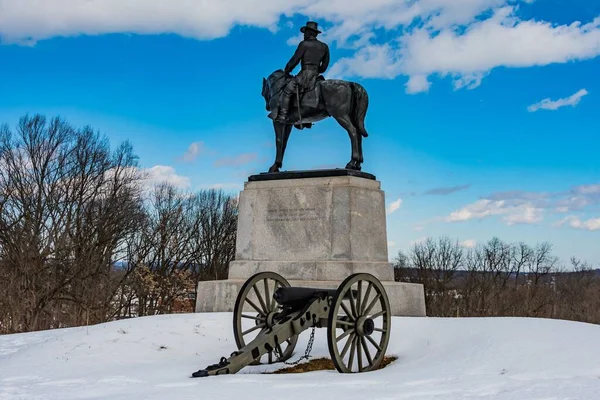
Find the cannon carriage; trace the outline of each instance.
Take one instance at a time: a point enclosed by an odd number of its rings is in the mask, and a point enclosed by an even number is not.
[[[246,366],[287,362],[292,356],[300,334],[304,331],[313,328],[304,358],[308,357],[316,328],[326,328],[329,352],[335,368],[342,373],[366,372],[378,369],[383,361],[390,337],[391,323],[390,303],[384,287],[376,277],[367,273],[358,273],[348,276],[336,289],[292,287],[286,279],[274,272],[261,272],[250,277],[241,288],[236,299],[233,316],[234,337],[238,348],[228,357],[222,357],[219,362],[193,373],[192,377],[204,377],[213,375],[234,374]]]

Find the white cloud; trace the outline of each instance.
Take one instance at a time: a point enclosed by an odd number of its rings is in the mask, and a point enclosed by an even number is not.
[[[586,89],[582,89],[574,94],[568,97],[559,99],[554,101],[549,98],[544,99],[539,102],[529,106],[528,109],[529,112],[535,112],[541,109],[546,110],[556,110],[562,107],[569,106],[575,107],[588,92]]]
[[[533,224],[542,221],[543,219],[542,209],[536,207],[531,204],[524,204],[509,208],[507,210],[504,220],[508,225],[521,224]]]
[[[556,211],[564,213],[572,211],[577,211],[585,209],[587,207],[600,204],[600,184],[590,184],[588,185],[584,185],[576,186],[566,193],[556,202]]]
[[[190,187],[190,178],[182,176],[177,174],[174,168],[170,166],[156,165],[156,166],[149,168],[143,170],[145,175],[144,184],[149,188],[157,184],[164,183],[168,183],[180,188],[186,188]]]
[[[83,0],[0,0],[0,37],[7,42],[29,42],[57,36],[93,35],[109,33],[127,33],[150,34],[173,33],[186,37],[201,39],[211,39],[225,36],[234,25],[248,25],[274,29],[282,13],[292,11],[296,8],[293,3],[288,5],[276,0],[199,1],[191,0],[146,0],[142,1],[110,0],[95,1]]]
[[[336,77],[355,76],[390,79],[402,75],[408,77],[406,92],[413,93],[428,91],[433,74],[452,78],[455,89],[472,89],[480,85],[483,78],[497,67],[531,67],[593,58],[600,54],[600,16],[591,22],[557,25],[547,21],[523,20],[519,15],[518,5],[532,0],[338,0],[230,0],[226,1],[162,0],[127,1],[123,0],[92,1],[88,0],[0,0],[0,41],[7,43],[29,43],[56,36],[95,35],[109,33],[159,34],[170,33],[197,39],[211,39],[225,36],[234,26],[255,27],[276,31],[280,25],[288,30],[291,15],[302,15],[318,21],[324,32],[324,40],[355,51],[353,55],[336,61],[327,74]],[[290,43],[298,41],[295,35]]]
[[[388,248],[392,248],[397,246],[396,242],[392,241],[389,241],[387,242]]]
[[[586,195],[590,194],[600,194],[600,184],[591,184],[589,185],[582,185],[578,186],[573,189],[574,192]]]
[[[472,239],[468,239],[458,243],[462,246],[466,248],[474,248],[476,245],[476,240]]]
[[[557,202],[556,209],[557,212],[565,213],[567,212],[584,209],[586,207],[595,203],[596,202],[592,196],[578,195],[572,195]]]
[[[393,213],[398,210],[401,206],[403,201],[401,198],[398,198],[398,199],[391,203],[389,205],[387,208],[387,213],[388,215]]]
[[[431,82],[428,81],[427,76],[423,75],[414,75],[410,77],[405,85],[406,89],[406,93],[412,94],[417,93],[424,92],[428,92],[431,85]]]
[[[576,216],[568,216],[562,220],[557,224],[560,226],[566,224],[575,229],[580,229],[584,230],[593,231],[600,230],[600,218],[593,218],[586,220],[582,220]]]
[[[600,17],[585,25],[577,24],[555,26],[548,22],[530,20],[522,21],[515,14],[515,7],[503,7],[495,10],[491,17],[471,24],[462,34],[454,30],[442,30],[436,35],[432,35],[429,30],[419,29],[403,38],[404,44],[408,47],[402,53],[408,57],[406,71],[439,71],[449,73],[481,73],[498,66],[521,67],[554,63],[597,56],[600,51]]]
[[[328,72],[329,78],[343,78],[347,76],[359,76],[367,78],[383,78],[392,79],[399,75],[401,68],[399,60],[395,59],[394,52],[388,44],[382,45],[368,45],[358,50],[353,56],[339,59],[331,68]]]
[[[482,79],[489,73],[481,72],[472,73],[456,76],[453,82],[453,86],[455,90],[458,90],[464,88],[471,90],[481,85]]]
[[[499,200],[481,199],[458,210],[453,212],[445,218],[446,222],[453,222],[466,221],[474,219],[481,219],[492,216],[502,216],[505,223],[509,225],[520,224],[531,224],[539,222],[543,219],[542,210],[531,202],[527,201],[517,201]]]
[[[455,25],[450,28],[441,23],[442,29],[431,29],[431,24],[408,31],[395,42],[373,45],[359,50],[353,57],[341,60],[334,67],[344,72],[340,76],[356,76],[389,78],[407,74],[409,78],[406,88],[406,93],[416,93],[429,90],[429,76],[452,77],[455,89],[474,89],[480,85],[484,77],[497,67],[521,68],[588,59],[600,56],[600,17],[586,24],[575,22],[569,25],[556,25],[546,21],[522,20],[516,15],[516,8],[508,6],[495,9],[491,17],[468,23],[465,29],[456,29]]]
[[[301,32],[289,38],[286,43],[290,46],[296,47],[303,39],[303,35],[304,36]]]
[[[449,222],[465,221],[476,218],[480,219],[485,217],[502,213],[503,201],[494,201],[487,199],[483,199],[477,201],[451,213],[450,215],[446,217],[446,221]]]
[[[568,190],[556,192],[535,192],[515,191],[499,192],[491,194],[459,209],[442,218],[445,222],[455,222],[486,218],[496,216],[500,216],[507,225],[520,224],[531,224],[541,222],[547,213],[566,213],[574,211],[581,211],[594,210],[594,207],[600,205],[600,184],[587,184],[572,187]],[[560,222],[559,227],[569,221],[572,227],[579,222],[573,217],[568,217]],[[580,226],[584,229],[595,226],[593,218],[588,221],[581,222]],[[438,217],[432,220],[440,220]]]
[[[181,158],[183,161],[190,162],[195,160],[201,153],[205,151],[205,146],[203,142],[195,142],[191,144]]]
[[[25,43],[57,36],[94,35],[108,33],[127,33],[150,34],[172,33],[198,39],[211,39],[225,36],[236,25],[257,27],[276,30],[282,16],[288,17],[298,13],[308,18],[320,20],[322,26],[329,22],[325,33],[329,39],[344,42],[361,34],[369,36],[373,28],[379,26],[391,30],[402,24],[407,24],[419,17],[438,16],[431,22],[437,25],[446,24],[450,21],[468,21],[476,14],[491,6],[503,4],[506,0],[465,0],[449,2],[442,0],[286,0],[237,0],[219,1],[171,0],[167,2],[160,0],[129,1],[121,0],[92,1],[88,0],[0,0],[0,36],[4,41]],[[289,20],[284,19],[283,25],[289,25]]]

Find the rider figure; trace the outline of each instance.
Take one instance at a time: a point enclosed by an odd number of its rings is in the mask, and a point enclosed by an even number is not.
[[[287,122],[287,117],[290,99],[292,95],[296,93],[297,87],[301,93],[305,90],[310,90],[315,86],[318,75],[325,72],[328,67],[330,59],[329,49],[327,45],[317,39],[317,35],[321,33],[316,22],[309,21],[300,30],[304,35],[304,39],[298,46],[294,54],[285,67],[284,72],[288,75],[301,61],[301,69],[299,73],[289,81],[283,90],[281,100],[280,109],[276,120],[283,123]]]

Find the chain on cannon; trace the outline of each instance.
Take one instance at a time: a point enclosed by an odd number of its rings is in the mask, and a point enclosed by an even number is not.
[[[293,362],[283,361],[284,364],[293,366],[298,364],[302,361],[306,359],[307,361],[310,357],[310,355],[314,341],[315,331],[315,327],[313,326],[311,334],[305,352],[305,354],[297,360]],[[276,347],[275,352],[276,354],[279,359],[283,359],[282,354],[280,354]]]
[[[316,328],[327,328],[328,346],[331,358],[337,370],[342,373],[365,372],[377,369],[383,360],[389,340],[391,325],[391,314],[389,301],[382,283],[370,273],[353,274],[343,281],[337,289],[291,287],[284,278],[274,272],[263,272],[253,276],[244,283],[236,299],[233,322],[235,339],[238,347],[228,358],[222,357],[219,362],[193,373],[192,377],[205,377],[213,375],[234,374],[246,366],[280,362],[292,365],[309,358]],[[294,362],[286,362],[292,355],[300,334],[311,327],[312,331],[304,356]]]

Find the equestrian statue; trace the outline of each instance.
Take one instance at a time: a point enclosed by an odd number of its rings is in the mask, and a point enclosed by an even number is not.
[[[329,46],[316,38],[321,33],[316,22],[310,21],[299,30],[304,34],[304,40],[300,42],[294,54],[283,70],[275,70],[267,79],[263,78],[262,95],[266,103],[266,110],[270,112],[268,116],[272,120],[276,137],[276,156],[274,164],[270,167],[269,172],[280,172],[287,143],[293,126],[298,129],[311,128],[313,123],[332,116],[348,133],[351,143],[351,159],[345,168],[360,171],[363,162],[362,139],[368,136],[364,123],[368,105],[368,96],[366,90],[358,83],[334,79],[325,79],[322,75],[328,68],[330,60]],[[298,64],[302,65],[300,71],[295,77],[290,74]]]

